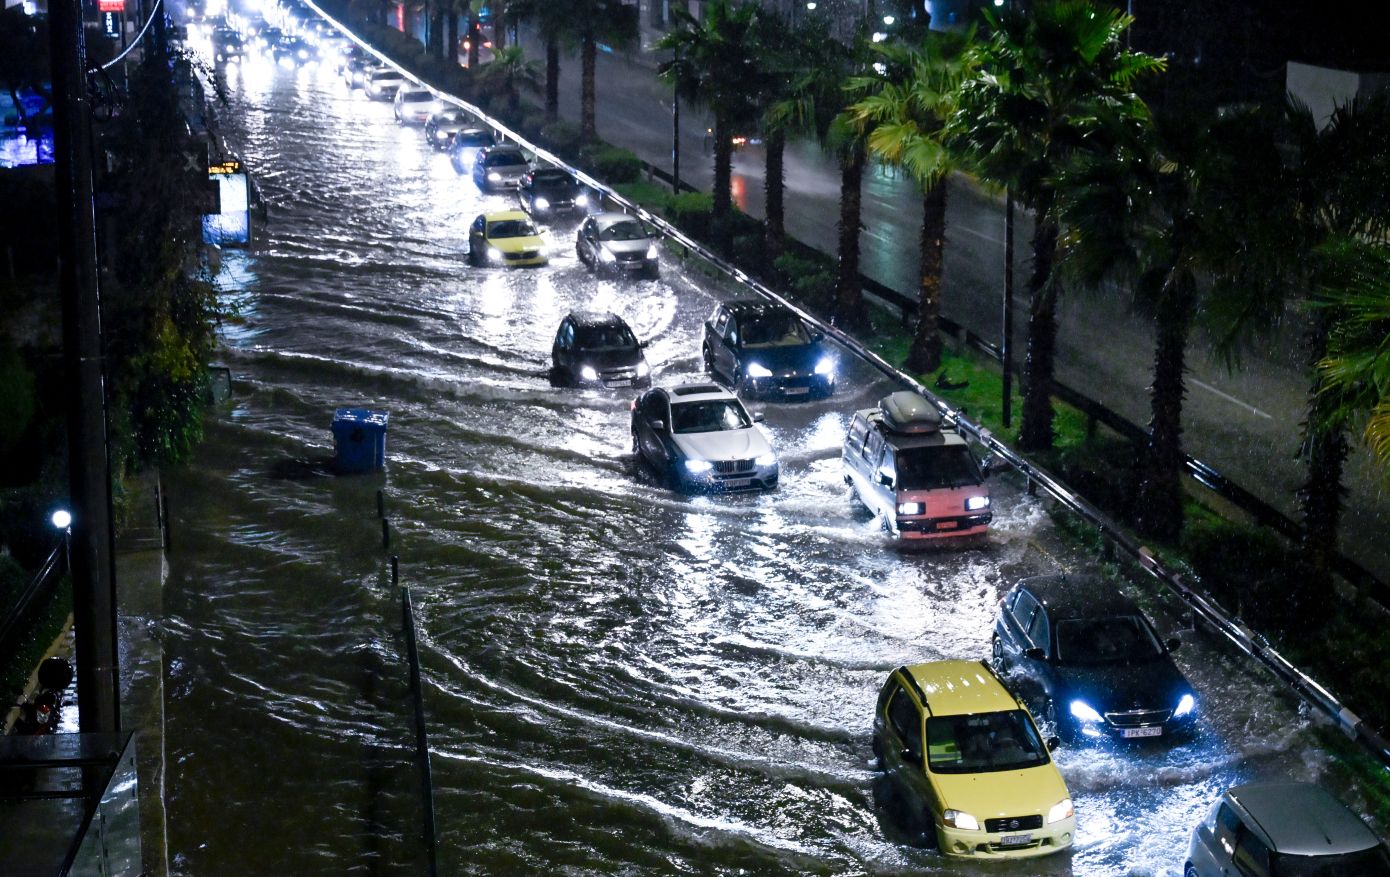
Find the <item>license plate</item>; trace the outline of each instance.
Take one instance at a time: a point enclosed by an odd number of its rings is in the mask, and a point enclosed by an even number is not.
[[[805,394],[809,392],[809,387],[789,387],[784,390],[787,395],[794,395]]]
[[[604,382],[606,387],[624,387],[631,386],[632,382],[630,379],[612,379]]]
[[[1021,834],[1017,835],[1005,835],[1001,837],[999,843],[1003,846],[1016,846],[1028,844],[1032,842],[1032,838],[1031,834]]]
[[[937,530],[943,530],[956,529],[958,526],[958,521],[941,521],[937,523]]]
[[[1138,738],[1157,737],[1162,735],[1162,726],[1153,726],[1151,727],[1129,728],[1120,729],[1123,738]]]
[[[736,479],[729,479],[722,482],[725,487],[730,488],[738,488],[750,486],[753,482],[753,478],[738,478]]]

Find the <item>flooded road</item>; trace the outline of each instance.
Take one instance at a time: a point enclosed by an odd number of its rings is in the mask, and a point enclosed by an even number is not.
[[[396,126],[389,105],[368,101],[327,71],[291,71],[252,59],[228,76],[227,137],[256,174],[271,211],[266,244],[257,254],[228,253],[219,282],[239,315],[224,328],[224,360],[234,371],[233,402],[212,421],[196,464],[169,477],[175,546],[167,600],[169,833],[175,874],[412,874],[420,871],[419,812],[398,598],[386,569],[392,553],[417,605],[443,874],[1180,874],[1189,829],[1224,787],[1258,777],[1316,778],[1326,761],[1305,719],[1262,678],[1191,631],[1176,658],[1198,690],[1202,729],[1191,742],[1139,749],[1062,748],[1057,759],[1075,800],[1079,836],[1072,852],[1021,864],[954,863],[917,846],[871,762],[869,730],[877,687],[901,663],[986,655],[998,596],[1021,576],[1087,567],[1089,560],[1059,533],[1047,504],[1006,474],[993,480],[995,524],[986,545],[958,550],[900,551],[847,496],[837,453],[850,415],[895,387],[843,353],[838,392],[823,402],[758,404],[783,465],[780,488],[763,496],[682,498],[638,470],[629,448],[629,393],[551,389],[545,374],[555,327],[569,310],[615,310],[643,337],[658,386],[699,379],[699,328],[727,289],[665,255],[661,280],[620,283],[594,279],[573,256],[573,225],[552,226],[553,264],[540,270],[471,269],[465,262],[467,224],[481,211],[513,206],[510,196],[483,196],[413,129]],[[391,417],[384,477],[330,476],[332,410],[342,405],[387,409]],[[375,495],[383,490],[393,543],[384,551]],[[1143,597],[1164,635],[1178,624],[1153,597]]]

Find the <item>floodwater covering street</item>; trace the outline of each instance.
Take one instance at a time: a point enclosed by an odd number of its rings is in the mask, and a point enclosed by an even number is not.
[[[467,225],[480,211],[513,206],[511,195],[484,196],[383,103],[370,102],[327,69],[287,70],[253,57],[227,74],[226,136],[255,174],[270,209],[265,243],[256,253],[226,253],[219,283],[240,314],[223,331],[234,397],[211,421],[196,464],[167,476],[174,530],[166,610],[169,838],[174,874],[418,874],[421,822],[399,601],[387,568],[392,553],[416,602],[443,874],[1180,874],[1189,829],[1226,786],[1258,778],[1318,779],[1327,763],[1309,719],[1263,675],[1193,630],[1175,658],[1199,691],[1200,730],[1191,741],[1131,748],[1064,745],[1056,755],[1076,805],[1078,836],[1073,851],[1023,863],[953,862],[921,846],[870,759],[870,727],[877,688],[899,664],[950,657],[986,658],[998,597],[1021,576],[1084,568],[1088,559],[1059,532],[1049,505],[1009,473],[993,478],[995,525],[983,546],[903,551],[848,497],[837,455],[850,415],[896,387],[842,351],[838,392],[825,401],[758,404],[783,465],[780,487],[766,495],[684,498],[637,469],[629,444],[629,391],[554,390],[545,377],[555,327],[569,310],[615,310],[646,340],[657,386],[700,379],[699,330],[717,301],[735,294],[665,253],[661,280],[596,280],[573,255],[573,222],[551,225],[552,265],[511,271],[467,266]],[[385,476],[331,476],[329,420],[339,405],[390,411]],[[1139,594],[1164,636],[1183,625],[1158,597]],[[383,551],[376,490],[383,489],[393,542]]]

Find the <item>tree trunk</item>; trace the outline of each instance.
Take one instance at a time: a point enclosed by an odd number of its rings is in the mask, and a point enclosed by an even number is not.
[[[428,42],[427,51],[430,56],[440,58],[446,58],[444,42],[444,26],[446,11],[442,4],[436,2],[428,18]]]
[[[451,67],[458,66],[459,27],[459,18],[456,12],[451,9],[448,19],[447,38],[448,44],[445,54],[445,59]]]
[[[771,267],[784,251],[785,224],[784,201],[785,180],[784,175],[784,156],[786,141],[785,132],[779,128],[769,131],[764,142],[766,151],[765,184],[766,235],[764,253],[767,265]]]
[[[1023,378],[1023,400],[1019,442],[1020,449],[1026,451],[1046,450],[1053,446],[1053,428],[1054,412],[1051,399],[1055,362],[1057,284],[1051,275],[1055,257],[1058,229],[1054,220],[1039,218],[1032,241],[1033,264],[1029,282],[1030,310]],[[1048,211],[1038,210],[1039,217],[1046,217]]]
[[[1181,444],[1185,362],[1185,352],[1194,311],[1194,302],[1189,280],[1171,279],[1158,306],[1156,317],[1156,339],[1153,377],[1150,389],[1151,411],[1147,449],[1142,461],[1135,519],[1137,529],[1145,535],[1172,540],[1179,536],[1183,524],[1182,483],[1183,452]]]
[[[597,47],[595,39],[592,34],[586,34],[581,45],[581,60],[582,64],[581,81],[581,139],[585,144],[597,140],[595,110],[595,74]]]
[[[918,315],[912,344],[906,363],[908,371],[919,374],[934,371],[940,367],[943,345],[939,330],[947,196],[945,178],[923,194],[923,219],[921,230],[919,257],[920,262]]]
[[[481,37],[481,30],[477,10],[470,8],[468,19],[468,50],[467,61],[469,69],[476,69],[480,63]]]
[[[727,118],[716,112],[714,126],[714,169],[712,227],[711,232],[716,249],[723,255],[727,256],[731,250],[730,216],[732,209],[731,180],[732,174],[732,146]]]
[[[863,144],[855,144],[850,155],[841,159],[841,180],[840,213],[838,227],[838,262],[836,278],[835,303],[832,316],[834,322],[841,327],[850,330],[862,328],[866,323],[859,266],[860,260],[859,238],[862,227],[861,217],[862,179],[866,159]]]
[[[554,34],[546,36],[546,75],[545,98],[545,119],[547,123],[552,123],[558,120],[558,95],[560,68],[560,55],[558,38]]]
[[[500,56],[507,46],[507,38],[505,14],[505,6],[497,3],[493,18],[493,42],[495,55]]]
[[[1303,426],[1303,442],[1301,454],[1307,465],[1307,479],[1297,493],[1304,532],[1303,539],[1304,555],[1314,572],[1324,579],[1337,548],[1337,531],[1343,504],[1342,476],[1349,446],[1344,427],[1328,423],[1333,403],[1326,393],[1321,373],[1315,364],[1326,356],[1330,319],[1323,313],[1312,333],[1309,346],[1313,368],[1313,382],[1309,392],[1308,414]]]

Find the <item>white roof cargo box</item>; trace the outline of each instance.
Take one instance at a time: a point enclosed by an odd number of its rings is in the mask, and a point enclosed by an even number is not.
[[[894,432],[905,434],[930,434],[940,432],[942,419],[939,411],[923,397],[912,391],[897,391],[883,398],[879,403],[884,425]]]

